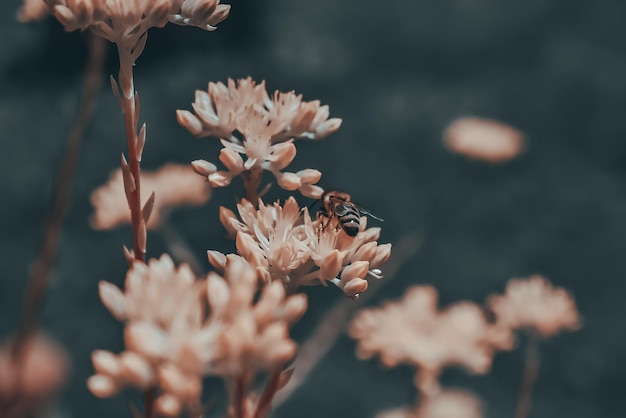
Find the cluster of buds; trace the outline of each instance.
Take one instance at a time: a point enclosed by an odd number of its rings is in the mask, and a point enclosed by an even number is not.
[[[218,157],[227,170],[218,170],[214,164],[204,160],[198,160],[193,163],[194,169],[208,180],[213,187],[226,187],[236,176],[243,176],[245,180],[251,177],[258,177],[265,170],[270,171],[283,189],[291,191],[298,190],[307,197],[319,198],[324,191],[315,185],[322,175],[319,171],[310,169],[297,172],[282,172],[295,158],[296,148],[293,142],[295,138],[320,139],[338,130],[342,120],[335,118],[329,119],[329,106],[321,106],[319,101],[306,102],[293,92],[275,92],[272,96],[268,95],[264,82],[257,84],[250,77],[236,81],[229,79],[227,84],[210,82],[207,91],[198,90],[193,105],[194,113],[186,110],[177,110],[178,122],[196,137],[215,137],[220,139],[224,147]]]
[[[94,351],[92,358],[96,374],[89,379],[88,388],[98,397],[110,397],[127,385],[145,390],[156,387],[160,390],[155,406],[157,412],[166,416],[177,416],[183,411],[198,411],[203,377],[209,375],[217,375],[228,378],[246,373],[279,370],[295,356],[296,344],[289,337],[289,326],[299,319],[307,308],[306,297],[302,295],[286,296],[284,288],[281,284],[265,287],[258,296],[258,281],[254,270],[241,257],[229,256],[225,264],[223,277],[213,272],[205,279],[197,279],[186,265],[176,268],[169,256],[164,255],[158,260],[151,260],[147,265],[137,261],[127,274],[124,292],[108,282],[100,282],[100,295],[104,304],[117,319],[126,323],[124,335],[126,350],[118,355],[105,351]]]
[[[134,51],[133,56],[136,59],[144,48],[148,29],[152,27],[163,27],[169,22],[184,25],[194,26],[207,30],[215,30],[217,24],[227,18],[230,10],[230,5],[221,5],[219,0],[67,0],[46,0],[56,17],[67,31],[82,30],[90,29],[99,36],[119,45],[123,45]]]
[[[303,286],[333,283],[343,290],[347,297],[355,298],[368,288],[367,277],[383,278],[380,268],[389,258],[391,251],[391,244],[377,244],[381,228],[367,228],[367,218],[361,218],[360,231],[355,237],[350,237],[342,230],[321,219],[312,220],[306,207],[301,209],[293,197],[289,197],[282,207],[279,202],[266,205],[260,200],[258,209],[245,199],[238,205],[239,217],[227,208],[221,207],[220,219],[231,236],[236,238],[237,251],[256,271],[260,281],[264,283],[279,281],[291,291]],[[227,259],[225,255],[216,251],[208,251],[209,260],[219,273],[224,271]]]

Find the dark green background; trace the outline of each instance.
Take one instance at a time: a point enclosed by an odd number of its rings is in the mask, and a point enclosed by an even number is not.
[[[552,339],[542,347],[543,363],[531,417],[622,417],[626,366],[624,251],[626,247],[626,48],[624,32],[626,5],[623,1],[539,0],[422,0],[388,2],[357,0],[300,0],[234,1],[231,15],[214,34],[171,25],[162,30],[151,30],[146,49],[136,66],[136,84],[142,99],[142,118],[149,125],[143,168],[154,169],[169,161],[184,163],[200,157],[217,162],[217,140],[195,140],[175,122],[175,108],[189,109],[196,88],[206,88],[206,82],[246,76],[267,80],[269,89],[293,90],[330,105],[331,115],[345,119],[339,132],[320,142],[300,142],[294,168],[319,168],[323,173],[321,185],[350,191],[354,198],[386,219],[381,241],[396,243],[409,231],[418,231],[424,239],[420,252],[405,264],[370,304],[399,297],[408,285],[430,282],[439,289],[444,304],[467,298],[481,303],[488,293],[501,291],[509,277],[540,273],[574,292],[585,323],[582,331]],[[14,21],[18,0],[0,2],[0,211],[0,335],[13,331],[20,309],[28,268],[36,253],[65,136],[75,113],[86,55],[84,36],[64,33],[54,20],[25,25]],[[130,243],[129,228],[97,233],[88,226],[90,192],[108,178],[125,146],[120,110],[106,84],[99,95],[97,112],[87,134],[74,188],[73,205],[65,226],[42,321],[46,329],[66,345],[74,360],[72,379],[57,408],[63,418],[128,416],[127,402],[138,398],[133,393],[111,400],[98,400],[88,393],[83,382],[91,374],[90,351],[99,348],[121,350],[121,328],[98,301],[97,281],[105,279],[121,285],[125,270],[120,245]],[[414,401],[410,369],[382,370],[377,361],[361,362],[354,357],[354,342],[343,335],[291,400],[275,413],[275,417],[373,417],[377,411]],[[504,166],[486,166],[449,154],[441,145],[441,132],[450,120],[471,113],[510,123],[527,133],[530,150],[520,159]],[[457,370],[444,373],[443,384],[471,388],[488,402],[488,417],[512,417],[524,350],[497,355],[492,373],[478,378]],[[233,205],[233,194],[242,195],[241,183],[219,191],[206,207],[176,212],[171,219],[203,262],[206,249],[229,249],[216,216],[219,204]],[[310,290],[311,309],[294,334],[303,338],[330,305],[343,297],[334,287]],[[161,235],[149,235],[149,255],[156,256],[167,250]],[[115,53],[111,47],[107,73],[117,72]],[[212,384],[210,393],[221,398],[220,385]],[[275,187],[272,197],[286,197]]]

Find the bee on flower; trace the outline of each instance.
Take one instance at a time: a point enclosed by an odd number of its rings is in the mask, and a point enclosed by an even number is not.
[[[333,284],[342,289],[347,297],[355,298],[369,287],[367,277],[382,278],[381,266],[386,262],[391,253],[391,244],[378,244],[381,228],[367,228],[366,218],[361,219],[358,233],[352,238],[340,228],[326,228],[322,219],[312,219],[306,207],[301,209],[292,196],[282,205],[278,202],[266,205],[260,200],[257,209],[248,201],[244,199],[237,207],[239,216],[228,209],[221,207],[220,216],[221,220],[231,237],[235,237],[238,253],[254,267],[261,281],[267,283],[279,281],[292,291],[302,286]],[[217,251],[208,251],[209,261],[219,271],[223,270],[226,257]]]

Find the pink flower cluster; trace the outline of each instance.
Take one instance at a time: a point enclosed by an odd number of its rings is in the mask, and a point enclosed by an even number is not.
[[[307,308],[306,297],[302,295],[286,296],[282,283],[264,287],[258,296],[259,288],[255,272],[242,257],[227,256],[223,276],[211,272],[205,279],[197,279],[186,264],[176,268],[169,256],[165,255],[157,260],[152,260],[147,264],[136,262],[128,272],[124,292],[108,282],[100,282],[100,296],[106,307],[117,319],[126,323],[124,335],[126,350],[119,355],[100,350],[94,352],[92,358],[96,374],[89,379],[88,388],[98,397],[111,397],[126,385],[144,389],[159,387],[159,395],[155,403],[156,412],[167,416],[177,416],[183,411],[197,411],[199,407],[203,376],[214,375],[229,377],[255,372],[279,370],[295,356],[296,344],[289,337],[288,327],[298,320]]]
[[[295,138],[320,139],[338,130],[342,120],[335,118],[329,119],[329,106],[321,106],[319,101],[306,102],[293,92],[277,92],[268,96],[264,81],[259,84],[249,78],[236,81],[229,79],[227,84],[210,82],[207,91],[198,90],[193,105],[194,113],[186,110],[177,110],[178,122],[196,137],[215,137],[220,139],[224,147],[218,157],[227,170],[218,170],[214,164],[204,160],[197,160],[193,164],[196,171],[207,178],[212,187],[225,187],[237,176],[257,175],[264,170],[271,171],[282,188],[289,191],[298,190],[307,197],[319,198],[323,191],[315,185],[322,175],[319,171],[310,169],[297,172],[282,172],[295,158],[296,148],[293,142]]]
[[[322,219],[312,220],[306,208],[302,210],[292,196],[281,206],[279,202],[267,205],[260,201],[258,209],[244,199],[238,206],[239,217],[227,208],[221,207],[220,219],[232,237],[236,238],[238,253],[254,267],[260,280],[265,283],[277,281],[283,283],[289,290],[304,286],[332,283],[341,288],[348,297],[355,298],[368,288],[367,276],[382,278],[380,268],[389,257],[391,252],[391,244],[377,244],[381,228],[367,228],[366,218],[361,219],[360,231],[355,238],[349,236],[339,228],[327,224]],[[209,251],[209,260],[219,273],[224,269],[226,256],[216,251]]]

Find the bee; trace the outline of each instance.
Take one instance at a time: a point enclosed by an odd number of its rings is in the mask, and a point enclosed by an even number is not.
[[[351,199],[350,195],[344,192],[336,191],[325,191],[321,197],[320,201],[322,208],[317,214],[329,218],[328,222],[335,218],[339,226],[349,237],[354,237],[358,234],[360,227],[360,220],[362,213],[380,221],[384,220],[374,215],[368,210],[355,204]]]

